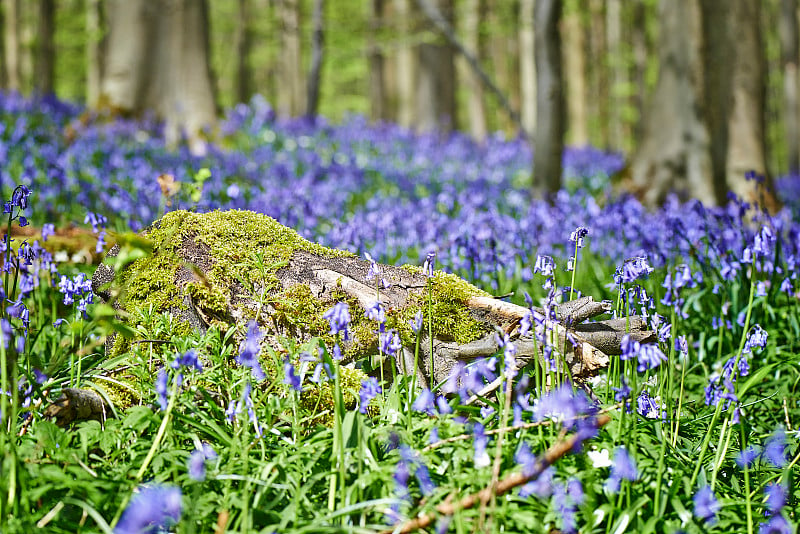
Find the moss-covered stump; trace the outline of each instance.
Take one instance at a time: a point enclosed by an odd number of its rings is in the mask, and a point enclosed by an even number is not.
[[[542,359],[542,344],[521,335],[519,325],[528,309],[496,299],[457,276],[437,271],[427,277],[419,267],[375,265],[350,253],[314,244],[270,217],[246,211],[218,211],[202,214],[177,210],[164,216],[142,234],[151,253],[130,263],[117,274],[112,266],[122,247],[115,245],[93,275],[93,291],[105,301],[127,311],[148,310],[149,315],[167,312],[177,317],[174,335],[181,335],[193,329],[203,331],[215,324],[225,331],[232,325],[245,325],[254,319],[266,334],[263,342],[278,347],[283,339],[305,340],[317,336],[334,345],[324,313],[337,302],[347,302],[351,308],[350,339],[341,343],[346,363],[369,357],[372,362],[379,355],[377,325],[364,314],[378,299],[383,303],[386,317],[385,328],[397,331],[402,346],[394,359],[380,363],[410,374],[414,371],[416,338],[410,323],[420,310],[425,316],[417,377],[423,385],[444,381],[456,363],[494,354],[499,350],[496,333],[501,331],[517,341],[519,367],[536,358]],[[548,321],[549,341],[563,352],[560,365],[566,364],[573,377],[586,377],[608,364],[608,354],[618,353],[627,322],[614,320],[581,324],[584,320],[608,311],[610,306],[587,297],[559,306],[556,321]],[[629,325],[635,338],[643,342],[653,338],[642,321],[632,317]],[[111,356],[126,351],[130,342],[120,337],[106,345]],[[371,267],[380,269],[379,277],[371,277]],[[130,313],[128,319],[134,322],[142,314]]]
[[[323,313],[339,300],[349,303],[351,312],[350,340],[343,343],[346,362],[378,354],[376,323],[366,318],[363,312],[379,298],[386,308],[386,329],[397,329],[403,346],[396,368],[409,373],[413,370],[414,335],[409,324],[417,312],[431,309],[435,382],[443,381],[456,361],[488,355],[497,351],[494,333],[498,328],[513,335],[526,309],[498,300],[458,277],[438,271],[429,279],[418,267],[380,265],[381,275],[390,285],[378,288],[379,278],[368,279],[371,263],[349,253],[312,243],[268,216],[246,211],[218,211],[202,214],[176,210],[164,216],[145,232],[154,253],[132,263],[117,276],[108,262],[98,268],[93,278],[93,288],[104,300],[116,299],[122,309],[142,308],[173,313],[188,327],[203,329],[217,322],[226,325],[256,320],[267,333],[266,343],[285,336],[303,339],[315,336],[332,339]],[[608,364],[607,354],[618,352],[622,327],[613,321],[580,325],[583,320],[609,310],[606,305],[587,298],[559,308],[560,323],[554,326],[559,346],[565,347],[573,376],[585,376]],[[419,370],[423,378],[430,379],[430,339],[424,338],[420,344],[426,364]],[[633,321],[633,332],[644,341],[649,335],[640,321]],[[523,341],[522,358],[537,350]],[[118,339],[112,350],[124,349],[124,342]],[[568,331],[576,343],[564,343]],[[114,246],[108,257],[115,257],[120,247]],[[427,317],[422,331],[427,331]]]

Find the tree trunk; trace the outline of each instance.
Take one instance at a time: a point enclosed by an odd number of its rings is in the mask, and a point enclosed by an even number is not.
[[[397,21],[398,33],[401,37],[401,41],[397,51],[396,66],[397,92],[397,122],[402,126],[409,128],[414,125],[414,99],[416,70],[414,49],[410,43],[410,39],[413,25],[412,20],[411,0],[394,0],[393,4]]]
[[[298,0],[278,0],[278,7],[281,21],[280,38],[281,45],[280,74],[278,89],[278,111],[283,116],[295,116],[303,114],[304,104],[302,100],[303,88],[300,24],[300,6]]]
[[[760,3],[747,0],[733,0],[730,2],[734,57],[731,87],[732,99],[728,128],[729,138],[727,162],[727,183],[730,190],[751,203],[759,200],[754,183],[745,179],[745,174],[751,170],[766,177],[768,189],[771,181],[766,169],[764,116],[765,104],[765,61],[760,29]],[[770,210],[776,207],[774,197],[769,193],[764,201]]]
[[[441,42],[442,38],[435,31],[431,23],[427,23],[427,29],[434,32],[435,38],[429,42],[423,42],[417,46],[418,69],[416,82],[415,107],[415,127],[422,132],[442,131],[447,132],[454,129],[456,116],[455,95],[455,65],[453,48],[447,43]],[[452,0],[436,0],[435,6],[452,27]]]
[[[102,26],[103,17],[102,10],[103,3],[99,0],[88,0],[86,8],[86,29],[87,37],[86,48],[87,70],[86,100],[89,107],[97,107],[99,103],[103,73],[104,58],[103,51],[103,44],[104,40]]]
[[[694,0],[662,0],[659,4],[659,79],[645,114],[644,137],[631,164],[632,177],[636,191],[645,202],[652,205],[661,203],[671,190],[696,198],[709,205],[717,204],[711,177],[711,161],[709,149],[709,135],[703,117],[703,84],[700,59],[701,35],[698,6]]]
[[[54,0],[39,0],[39,18],[38,22],[35,64],[34,87],[39,94],[50,94],[54,92],[54,73],[55,51],[53,39],[55,32],[55,5]]]
[[[584,146],[589,144],[587,107],[586,66],[584,31],[579,12],[573,10],[564,16],[563,29],[564,49],[563,57],[567,95],[566,101],[567,109],[567,135],[568,143],[574,146]]]
[[[323,0],[315,0],[312,15],[312,37],[311,66],[308,78],[308,93],[306,112],[307,117],[316,117],[318,110],[320,86],[320,78],[323,56],[324,37],[323,22]]]
[[[21,91],[21,69],[20,46],[20,0],[3,0],[4,16],[4,43],[6,74],[6,89],[13,91]]]
[[[705,42],[703,52],[704,82],[704,104],[710,139],[710,153],[712,168],[712,178],[715,197],[718,202],[724,202],[728,191],[727,183],[728,121],[731,105],[731,66],[735,59],[732,52],[733,44],[733,36],[730,32],[730,10],[719,9],[719,3],[715,0],[701,0],[702,25]]]
[[[588,24],[584,27],[588,40],[588,58],[592,59],[588,66],[589,89],[588,94],[592,95],[587,105],[588,118],[592,121],[590,125],[590,142],[596,146],[606,148],[609,143],[608,114],[609,102],[608,71],[604,64],[608,54],[605,25],[604,0],[589,0],[588,11],[585,15],[588,19]]]
[[[520,112],[522,124],[529,135],[535,131],[536,117],[536,82],[535,59],[534,28],[534,8],[536,0],[520,0],[520,25],[519,38],[520,60]]]
[[[609,74],[608,126],[609,134],[607,147],[614,150],[620,150],[624,148],[625,142],[622,114],[626,89],[625,61],[622,48],[622,5],[621,0],[606,0],[606,40],[608,52],[606,57]]]
[[[561,188],[562,161],[564,129],[564,106],[559,23],[561,16],[561,0],[537,0],[534,17],[535,53],[537,80],[537,109],[536,130],[534,138],[533,194],[538,197],[556,193]]]
[[[488,132],[487,128],[483,86],[478,74],[472,70],[464,57],[458,57],[458,70],[459,78],[465,80],[468,93],[467,111],[470,133],[476,140],[484,140]],[[482,0],[468,0],[463,7],[463,18],[464,46],[478,59],[482,58],[482,50],[480,34],[480,22],[484,12]]]
[[[150,108],[165,120],[165,139],[172,147],[185,135],[193,153],[202,154],[205,149],[202,133],[204,128],[213,126],[216,112],[209,65],[207,5],[206,0],[160,0],[156,2],[144,0],[116,0],[109,3],[109,37],[105,71],[100,102],[114,110],[136,114]]]
[[[248,102],[253,94],[253,73],[250,62],[250,54],[252,46],[251,16],[249,0],[239,0],[238,5],[235,38],[236,59],[237,65],[236,72],[235,97],[237,102]]]
[[[646,100],[647,88],[645,75],[648,62],[649,51],[646,27],[646,9],[644,0],[635,0],[632,33],[632,43],[634,60],[633,73],[634,86],[633,105],[636,111],[637,120],[633,128],[633,140],[640,140],[643,135],[642,125]]]
[[[783,73],[784,118],[786,135],[787,153],[787,167],[789,172],[795,174],[800,172],[800,109],[798,105],[798,64],[800,64],[800,45],[798,35],[797,0],[781,0],[780,7],[781,13],[779,27],[781,51],[781,62]]]
[[[385,66],[384,55],[379,44],[379,33],[383,27],[384,5],[384,0],[370,0],[368,49],[369,67],[369,90],[370,112],[372,120],[389,120],[387,105],[386,86],[384,72]]]

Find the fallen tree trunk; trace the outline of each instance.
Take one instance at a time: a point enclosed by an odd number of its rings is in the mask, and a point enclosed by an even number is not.
[[[538,358],[544,366],[543,345],[549,342],[559,354],[558,362],[576,379],[588,377],[609,364],[609,354],[618,354],[627,323],[622,318],[584,324],[589,319],[610,311],[610,304],[586,297],[557,306],[554,317],[546,318],[543,310],[532,310],[497,299],[458,277],[438,271],[427,276],[419,267],[379,265],[348,253],[311,243],[267,216],[241,211],[204,213],[170,212],[144,233],[153,252],[116,272],[112,260],[125,256],[126,243],[115,245],[93,276],[93,291],[105,301],[129,312],[128,319],[135,323],[137,308],[171,313],[193,328],[203,330],[215,324],[224,329],[255,320],[266,334],[263,342],[279,346],[286,337],[304,340],[318,335],[331,344],[335,341],[322,314],[336,302],[345,301],[350,305],[350,340],[340,340],[346,362],[378,355],[378,325],[364,314],[379,299],[385,312],[384,331],[394,331],[402,345],[395,359],[385,358],[384,365],[395,365],[399,373],[413,373],[416,338],[409,323],[420,310],[426,316],[421,333],[418,378],[423,387],[444,381],[459,360],[466,363],[498,353],[498,331],[509,336],[516,343],[518,368]],[[639,317],[628,320],[631,335],[640,342],[653,341],[654,335]],[[109,353],[119,353],[127,349],[126,340],[118,339],[106,344]],[[526,315],[539,326],[522,336],[520,327]],[[430,323],[434,343],[428,335]]]

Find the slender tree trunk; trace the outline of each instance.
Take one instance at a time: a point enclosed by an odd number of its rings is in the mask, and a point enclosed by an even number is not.
[[[589,64],[589,94],[593,96],[588,101],[588,116],[592,122],[590,126],[592,144],[601,147],[607,147],[609,143],[608,113],[609,101],[609,92],[608,71],[605,67],[604,59],[608,54],[606,39],[604,8],[603,0],[589,0],[587,17],[589,22],[585,29],[588,40],[588,52],[587,57],[593,60]]]
[[[800,109],[798,105],[798,66],[800,59],[798,27],[797,0],[781,0],[780,7],[780,21],[779,26],[781,50],[781,62],[783,73],[784,114],[787,150],[787,161],[788,171],[792,173],[800,173]]]
[[[388,120],[388,115],[385,76],[384,77],[385,59],[379,43],[379,33],[383,26],[384,0],[370,0],[368,51],[369,65],[369,87],[370,115],[373,120]]]
[[[727,192],[728,120],[731,108],[731,66],[735,59],[732,52],[733,47],[730,20],[731,14],[729,10],[720,10],[717,0],[700,0],[703,34],[705,38],[703,53],[705,109],[710,139],[710,148],[714,193],[718,202],[724,202]]]
[[[703,116],[703,81],[702,77],[700,12],[695,0],[660,0],[658,13],[661,26],[659,33],[659,78],[645,115],[644,137],[631,164],[633,182],[643,200],[651,205],[661,203],[669,191],[677,191],[712,205],[717,203],[712,182],[708,132]]]
[[[483,86],[478,74],[473,71],[464,57],[458,57],[458,77],[465,80],[468,92],[467,110],[470,132],[473,137],[478,140],[484,140],[487,134],[487,128]],[[480,23],[483,12],[483,0],[468,0],[463,7],[463,14],[464,46],[477,58],[481,58],[482,52],[480,33]]]
[[[12,91],[21,91],[21,69],[20,46],[20,0],[3,0],[4,16],[4,46],[7,81],[6,88]]]
[[[250,54],[252,46],[251,13],[249,0],[239,0],[238,5],[235,37],[236,61],[237,63],[235,93],[237,102],[245,102],[249,101],[253,93],[253,73],[250,62]]]
[[[440,42],[441,38],[437,36],[435,42],[424,42],[417,46],[418,70],[416,84],[415,107],[415,124],[419,131],[427,132],[434,131],[451,131],[455,126],[455,66],[453,49],[449,44]],[[451,0],[437,0],[436,7],[452,27],[452,19],[453,13]]]
[[[635,0],[632,30],[632,41],[634,60],[632,77],[635,88],[633,98],[633,106],[636,111],[637,119],[633,128],[633,140],[641,139],[643,133],[642,129],[647,90],[645,75],[648,62],[648,42],[646,28],[646,10],[644,0]]]
[[[622,112],[627,98],[628,86],[625,64],[625,54],[623,49],[622,4],[622,0],[606,0],[606,40],[608,49],[607,62],[609,73],[609,90],[608,119],[609,139],[608,148],[619,150],[626,148],[626,137]]]
[[[216,112],[209,63],[209,48],[207,1],[202,0],[115,0],[109,2],[109,34],[105,73],[99,102],[121,112],[135,114],[151,109],[165,120],[165,138],[170,145],[175,145],[182,136],[186,137],[192,152],[199,154],[204,152],[203,130],[214,125]]]
[[[562,37],[564,41],[564,52],[563,56],[567,94],[566,102],[567,108],[567,139],[569,144],[576,146],[584,146],[589,144],[588,121],[587,111],[586,64],[584,35],[580,15],[577,11],[572,11],[564,16]]]
[[[732,107],[730,112],[728,125],[729,141],[727,159],[727,183],[730,190],[745,199],[752,202],[758,200],[753,182],[746,181],[745,174],[751,170],[766,177],[768,188],[771,181],[767,172],[765,156],[765,130],[764,121],[765,99],[765,61],[760,29],[760,3],[749,0],[732,0],[730,4],[734,55],[732,78]],[[764,200],[770,209],[775,208],[775,199],[770,195]]]
[[[35,63],[34,88],[41,94],[51,94],[54,90],[54,73],[55,51],[53,40],[55,31],[55,5],[54,0],[39,0],[39,16],[37,32],[37,41]]]
[[[564,105],[561,63],[561,46],[559,28],[562,6],[560,0],[537,0],[534,19],[536,72],[537,76],[537,114],[534,144],[533,194],[538,197],[556,193],[561,186],[562,162],[564,127]]]
[[[303,113],[302,95],[304,86],[302,73],[299,0],[279,0],[278,5],[282,24],[281,29],[281,70],[280,82],[278,86],[278,111],[284,116],[295,116]]]
[[[521,120],[527,132],[531,133],[535,131],[536,117],[536,82],[535,59],[534,30],[534,9],[536,0],[520,0],[520,27],[519,38],[520,60],[520,93],[521,97],[520,108]]]
[[[410,127],[414,125],[414,101],[416,70],[414,49],[410,43],[410,38],[413,26],[412,19],[411,0],[393,0],[397,20],[398,32],[402,41],[398,49],[396,61],[397,97],[397,121],[401,126]]]
[[[103,75],[103,66],[104,62],[103,49],[103,40],[102,23],[103,19],[102,12],[102,4],[101,0],[87,0],[86,13],[86,29],[87,37],[86,48],[87,70],[86,100],[89,107],[97,107],[101,91],[101,86]]]
[[[323,56],[324,39],[323,18],[323,0],[314,0],[314,5],[312,13],[312,35],[311,66],[308,78],[308,94],[306,111],[306,115],[310,117],[316,117],[318,110],[320,86],[320,78]]]

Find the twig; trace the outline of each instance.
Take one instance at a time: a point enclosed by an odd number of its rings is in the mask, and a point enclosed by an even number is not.
[[[476,493],[466,496],[455,503],[445,502],[437,506],[434,513],[423,513],[396,528],[381,531],[381,534],[406,534],[418,529],[426,527],[432,523],[437,517],[453,515],[456,511],[471,508],[480,503],[486,503],[491,497],[493,491],[496,496],[500,496],[515,488],[538,478],[546,468],[571,451],[578,441],[577,433],[572,435],[550,447],[543,456],[539,458],[533,468],[526,474],[519,472],[510,475],[496,484],[485,488]],[[600,415],[597,419],[597,426],[601,427],[609,422],[611,418],[606,415]]]

